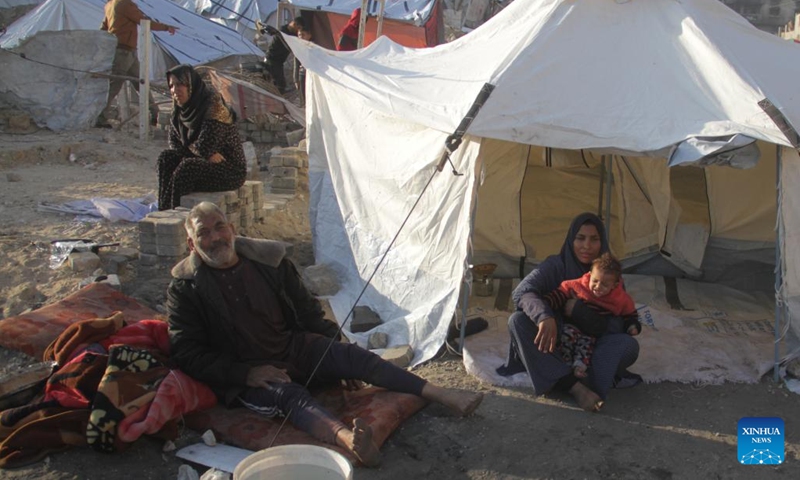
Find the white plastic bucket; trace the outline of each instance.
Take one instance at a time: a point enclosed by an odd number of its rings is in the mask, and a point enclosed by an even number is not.
[[[233,480],[315,480],[319,479],[330,480],[352,480],[353,467],[349,461],[339,453],[323,447],[311,445],[287,445],[274,447],[259,451],[248,456],[236,466],[233,476]]]

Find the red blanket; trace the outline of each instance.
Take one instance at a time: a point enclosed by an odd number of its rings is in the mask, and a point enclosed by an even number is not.
[[[165,433],[173,439],[177,431],[174,424],[183,414],[212,407],[217,402],[213,392],[205,385],[168,366],[169,346],[166,323],[159,320],[144,320],[129,326],[124,326],[121,313],[106,318],[87,320],[72,324],[45,350],[44,360],[56,360],[60,366],[47,382],[43,394],[26,406],[10,409],[0,413],[0,467],[18,467],[38,460],[50,453],[75,445],[89,445],[98,450],[110,452],[118,451],[144,434]]]

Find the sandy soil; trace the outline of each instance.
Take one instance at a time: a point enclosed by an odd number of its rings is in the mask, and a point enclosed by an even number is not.
[[[533,398],[529,389],[506,389],[482,384],[465,373],[459,357],[445,353],[416,370],[420,375],[439,384],[485,392],[485,400],[474,416],[464,419],[454,418],[438,406],[429,406],[407,422],[383,445],[384,465],[375,470],[358,469],[355,479],[458,478],[482,479],[563,478],[681,479],[686,478],[800,478],[800,398],[768,379],[754,385],[730,384],[704,387],[669,383],[643,385],[634,389],[613,391],[601,414],[581,412],[568,397]],[[131,131],[89,130],[70,134],[36,133],[28,135],[0,135],[0,306],[7,316],[57,300],[77,290],[80,280],[92,273],[72,273],[66,266],[54,271],[48,267],[49,241],[67,237],[119,242],[124,246],[137,248],[137,232],[135,224],[101,222],[80,224],[73,216],[37,212],[36,205],[43,201],[58,202],[95,197],[136,198],[156,190],[154,161],[165,141],[140,142]],[[145,437],[120,454],[105,455],[86,449],[73,449],[26,468],[0,471],[0,479],[176,479],[182,461],[170,453],[162,453],[163,441]],[[776,416],[785,419],[786,462],[779,466],[743,466],[736,463],[736,423],[744,416]],[[301,193],[266,225],[250,234],[294,242],[296,260],[302,266],[313,263],[307,219],[307,194]],[[171,265],[144,267],[133,261],[121,273],[123,292],[161,310]],[[0,372],[32,360],[0,348]],[[178,447],[197,442],[198,433],[185,430],[177,441]]]

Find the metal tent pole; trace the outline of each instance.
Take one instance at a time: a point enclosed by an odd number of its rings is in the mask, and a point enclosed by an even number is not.
[[[775,317],[774,334],[775,338],[774,347],[774,373],[773,378],[776,383],[780,380],[779,370],[780,356],[780,335],[783,312],[783,270],[782,259],[783,233],[784,233],[782,215],[782,184],[781,179],[782,165],[782,146],[776,146],[777,150],[776,155],[776,185],[777,217],[776,241],[775,248],[776,252],[775,257],[776,261],[775,272]]]
[[[606,167],[606,171],[605,206],[605,214],[603,219],[606,231],[606,241],[610,244],[611,209],[611,201],[612,183],[613,179],[612,174],[612,162],[613,156],[609,155],[608,158],[608,164]]]
[[[150,123],[149,118],[150,81],[151,51],[152,41],[150,33],[151,31],[151,21],[145,19],[140,22],[140,29],[141,39],[140,44],[143,48],[143,59],[140,65],[139,77],[144,83],[140,85],[139,92],[139,132],[140,140],[148,139]]]

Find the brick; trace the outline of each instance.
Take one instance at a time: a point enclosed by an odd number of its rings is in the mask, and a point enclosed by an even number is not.
[[[157,236],[181,236],[185,235],[185,231],[184,227],[185,221],[185,217],[176,217],[172,218],[165,218],[157,219],[155,223],[155,232]]]
[[[277,188],[271,187],[270,191],[273,193],[287,195],[293,196],[296,192],[296,189]]]
[[[283,166],[283,161],[284,157],[281,155],[272,155],[269,159],[269,167],[271,171],[274,167],[279,167]]]
[[[146,217],[138,222],[138,228],[140,233],[144,232],[145,233],[150,233],[155,234],[155,218],[150,218]]]
[[[298,178],[298,168],[292,167],[282,167],[270,170],[274,177],[291,178]]]
[[[273,178],[271,185],[273,189],[290,189],[294,190],[297,186],[297,178],[282,178]]]
[[[188,247],[185,243],[179,246],[165,245],[157,245],[157,252],[158,256],[178,257],[183,255],[188,252]]]
[[[101,261],[99,256],[91,252],[74,252],[69,255],[69,264],[72,271],[80,271],[93,270],[100,266]]]
[[[140,251],[140,260],[143,255],[157,255],[157,243],[140,243],[139,247]]]
[[[296,167],[296,168],[304,166],[304,159],[300,157],[296,156],[288,156],[284,157],[283,164],[284,167]]]

